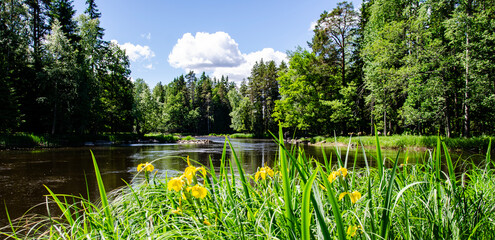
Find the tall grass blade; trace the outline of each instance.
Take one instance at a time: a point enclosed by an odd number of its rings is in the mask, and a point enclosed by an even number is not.
[[[439,181],[440,181],[441,159],[441,143],[439,135],[437,138],[437,145],[435,153],[434,151],[435,163],[435,174],[438,182]]]
[[[486,160],[485,158],[486,163],[486,167],[485,172],[488,172],[490,168],[491,160],[491,139],[490,137],[489,142],[486,154]]]
[[[457,193],[457,185],[456,181],[455,170],[453,165],[452,160],[448,151],[448,149],[445,143],[443,141],[443,146],[447,165],[449,174],[450,183],[452,187],[452,193],[455,194]],[[455,198],[452,198],[453,203],[451,204],[455,204]]]
[[[105,222],[109,231],[113,231],[113,217],[112,217],[108,200],[103,182],[98,165],[94,156],[93,152],[90,150],[94,166],[97,183],[101,201],[105,217]]]
[[[301,220],[301,229],[302,239],[305,240],[310,240],[311,233],[310,229],[311,221],[311,217],[312,215],[310,211],[310,198],[312,186],[318,172],[318,168],[310,177],[309,179],[304,186],[303,191],[302,201]],[[315,208],[317,207],[316,205]]]
[[[391,209],[392,191],[395,184],[395,179],[398,163],[399,157],[399,153],[397,153],[397,156],[391,173],[388,182],[388,187],[386,191],[386,194],[384,199],[383,206],[381,221],[380,236],[385,239],[387,239],[390,228],[389,227],[391,214],[393,209]]]
[[[286,219],[289,223],[290,229],[295,229],[295,225],[296,221],[295,217],[293,213],[292,200],[292,190],[290,186],[289,166],[288,165],[286,151],[284,151],[283,133],[281,125],[279,125],[279,149],[280,167],[281,167],[280,171],[282,178],[282,185],[284,204],[285,209],[284,214]]]
[[[48,191],[50,195],[54,200],[57,205],[62,212],[69,225],[71,225],[75,222],[74,221],[71,215],[69,208],[68,208],[66,203],[61,202],[57,195],[52,192],[45,184],[44,186]]]
[[[335,193],[331,184],[328,180],[328,175],[327,177],[324,173],[322,177],[326,190],[327,188],[327,195],[331,205],[333,215],[335,219],[338,237],[339,240],[345,240],[346,238],[346,233],[344,229],[344,226],[340,210],[338,204],[337,198],[335,197]]]
[[[220,170],[220,182],[224,182],[223,181],[228,178],[227,177],[225,169],[226,154],[227,142],[227,136],[226,139],[224,142],[224,144],[221,157]]]
[[[10,217],[7,207],[5,200],[4,201],[5,210],[8,222],[10,227],[11,227],[12,233],[13,234],[12,237],[17,239],[17,237],[15,229]],[[9,236],[10,238],[10,235]]]
[[[378,137],[376,125],[375,124],[375,128],[374,126],[376,142],[377,160],[377,169],[378,167],[380,182],[383,178],[383,159],[380,145],[379,141],[379,137]]]
[[[349,153],[351,146],[352,134],[349,139],[349,143],[348,143],[346,155],[345,159],[344,168],[347,168],[348,163],[348,159]]]
[[[239,172],[239,175],[243,189],[246,199],[247,200],[249,204],[251,201],[251,199],[249,191],[248,184],[246,180],[243,167],[238,157],[237,156],[235,151],[231,144],[230,140],[227,138],[228,143],[231,150],[233,154],[236,165]]]

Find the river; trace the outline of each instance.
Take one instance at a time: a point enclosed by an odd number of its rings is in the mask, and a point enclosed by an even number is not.
[[[135,144],[116,146],[100,146],[69,148],[0,151],[0,201],[5,204],[12,219],[22,216],[26,212],[46,215],[46,196],[48,192],[45,187],[50,188],[54,193],[88,196],[88,192],[91,199],[96,199],[98,193],[90,150],[94,153],[101,171],[106,190],[109,191],[125,185],[124,181],[128,182],[141,180],[142,176],[137,175],[136,166],[141,163],[154,161],[153,165],[158,172],[157,177],[164,177],[181,173],[187,165],[184,160],[186,156],[207,166],[211,156],[215,168],[219,166],[225,138],[221,137],[206,137],[213,142],[206,144]],[[242,161],[246,174],[254,173],[258,167],[264,164],[272,165],[277,155],[277,144],[272,140],[248,139],[230,139],[236,153]],[[307,155],[322,159],[322,152],[321,147],[313,146],[303,146]],[[0,226],[4,226],[8,223],[6,213],[3,206],[0,212]],[[332,151],[335,164],[335,149],[331,147],[324,147],[325,152],[329,155]],[[358,162],[360,166],[364,166],[364,159],[360,149],[358,156]],[[394,158],[398,151],[386,151],[385,155]],[[355,149],[351,149],[349,157],[352,164]],[[425,152],[415,152],[415,157],[421,157]],[[341,155],[346,156],[346,149],[341,149]],[[228,148],[228,156],[232,156],[232,152]]]

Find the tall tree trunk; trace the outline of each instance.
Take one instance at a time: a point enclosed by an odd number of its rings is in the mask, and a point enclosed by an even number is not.
[[[373,117],[374,103],[372,103],[371,111],[370,113],[370,117],[371,125],[370,123],[371,129],[370,134],[373,135],[374,131],[374,126]]]
[[[469,97],[469,44],[469,22],[465,24],[467,24],[466,35],[465,59],[465,79],[464,108],[464,137],[469,137],[470,133],[470,124],[469,103],[468,105]],[[468,19],[471,14],[470,13],[471,1],[468,1],[467,11]]]
[[[342,86],[344,87],[346,86],[345,69],[345,44],[342,48],[342,57],[341,61],[342,61],[341,66],[342,70],[341,68],[342,80]]]

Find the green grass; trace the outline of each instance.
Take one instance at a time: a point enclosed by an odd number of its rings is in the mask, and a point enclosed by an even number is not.
[[[451,159],[445,142],[435,139],[435,146],[427,158],[419,161],[408,160],[406,165],[398,164],[407,161],[398,158],[390,159],[381,157],[382,138],[375,138],[376,155],[367,155],[366,166],[374,165],[378,168],[356,168],[356,159],[349,161],[336,150],[338,161],[333,163],[326,157],[320,162],[306,156],[302,150],[288,149],[283,143],[281,130],[277,140],[279,144],[278,160],[273,166],[274,174],[265,169],[259,169],[257,182],[254,175],[243,172],[242,165],[233,148],[231,158],[227,158],[226,150],[231,145],[226,139],[219,169],[214,169],[212,158],[204,176],[201,169],[191,175],[190,183],[184,176],[180,181],[183,185],[178,192],[168,186],[174,176],[159,178],[153,173],[139,172],[146,175],[144,181],[106,194],[96,162],[93,158],[101,199],[97,204],[76,196],[61,195],[50,192],[51,198],[61,210],[62,215],[24,220],[17,220],[2,230],[2,234],[13,239],[342,239],[350,239],[352,234],[357,239],[495,239],[495,166],[490,157],[489,146],[485,161],[477,165],[457,159]],[[206,198],[196,198],[196,192],[187,188],[197,185],[207,191]],[[470,166],[461,172],[460,164]],[[352,198],[358,191],[361,198]],[[367,151],[361,147],[353,151]],[[392,164],[375,164],[387,162]]]
[[[148,140],[153,139],[151,140],[156,140],[162,143],[166,143],[175,142],[181,138],[172,134],[154,133],[149,133],[144,135],[145,139]]]
[[[255,134],[249,133],[235,133],[228,136],[231,138],[255,138]]]
[[[32,133],[25,133],[22,132],[9,135],[0,135],[0,148],[29,148],[41,146],[43,147],[57,146],[58,142],[54,139],[47,135],[36,135]]]
[[[418,147],[435,148],[436,146],[437,136],[426,136],[404,135],[394,135],[390,136],[379,136],[380,143],[381,147],[388,148],[413,147]],[[490,137],[486,136],[480,136],[482,137],[460,138],[445,138],[444,141],[450,149],[462,149],[479,151],[480,150],[487,150],[488,142]],[[323,142],[330,143],[338,142],[347,145],[349,142],[350,137],[332,137],[317,136],[313,137],[302,138],[300,139],[314,143],[319,143]],[[351,143],[355,146],[360,145],[360,141],[365,146],[375,146],[376,141],[374,136],[353,136],[351,139]]]

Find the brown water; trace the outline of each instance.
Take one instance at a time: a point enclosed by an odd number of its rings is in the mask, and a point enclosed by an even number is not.
[[[176,174],[184,170],[186,165],[184,158],[189,155],[191,159],[207,165],[210,156],[215,167],[219,167],[224,141],[223,137],[208,137],[214,142],[205,145],[185,144],[159,144],[94,147],[62,148],[21,151],[0,151],[0,201],[5,204],[12,219],[22,216],[28,209],[35,207],[28,212],[47,215],[45,203],[48,192],[44,186],[49,187],[54,193],[88,196],[88,191],[91,199],[97,199],[98,192],[90,152],[92,150],[97,160],[107,191],[126,185],[123,181],[131,182],[136,175],[136,167],[139,163],[155,161],[153,164],[158,171],[159,177]],[[238,157],[242,160],[246,173],[254,173],[259,166],[265,164],[272,165],[276,156],[277,146],[273,140],[232,139],[231,142]],[[304,148],[307,155],[322,159],[322,147],[306,146]],[[0,211],[0,226],[7,225],[7,217],[3,206]],[[323,148],[328,156],[333,151],[333,161],[336,162],[335,151],[333,147]],[[358,154],[358,164],[364,167],[364,158],[361,149]],[[384,155],[395,159],[397,151],[385,151]],[[354,149],[351,149],[348,160],[350,167],[354,160]],[[419,159],[426,152],[419,152],[412,154]],[[138,175],[133,181],[138,181],[143,177]],[[346,156],[346,149],[342,149],[341,155]],[[228,156],[232,156],[232,152],[228,150]]]

